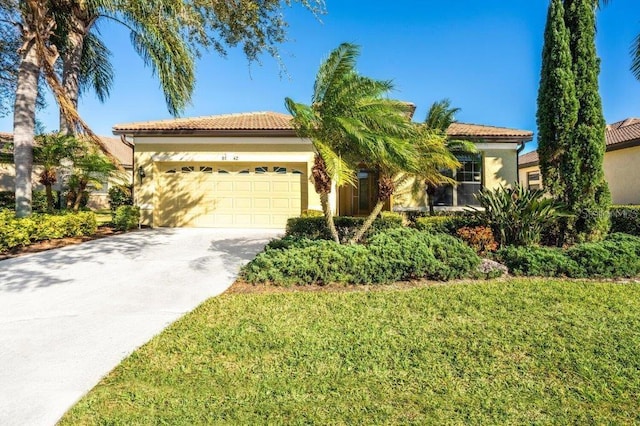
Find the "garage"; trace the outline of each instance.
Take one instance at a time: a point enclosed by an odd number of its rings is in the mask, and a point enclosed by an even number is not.
[[[303,206],[307,203],[308,189],[305,163],[276,163],[196,162],[165,162],[156,164],[156,188],[154,200],[154,225],[164,227],[216,227],[257,228],[284,228],[288,218],[300,215]]]

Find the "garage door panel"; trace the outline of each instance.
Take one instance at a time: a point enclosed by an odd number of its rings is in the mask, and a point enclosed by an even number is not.
[[[228,164],[220,165],[216,163],[200,164],[183,163],[166,165],[159,163],[159,176],[156,181],[158,192],[156,199],[156,225],[161,226],[228,227],[284,227],[288,218],[299,215],[301,211],[304,183],[307,178],[303,175],[290,173],[294,169],[303,169],[307,166],[286,167],[288,174],[282,173],[283,166],[256,164]],[[176,173],[165,173],[171,169]],[[259,169],[261,173],[254,173]]]

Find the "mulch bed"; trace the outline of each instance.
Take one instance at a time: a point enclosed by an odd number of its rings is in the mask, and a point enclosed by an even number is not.
[[[0,260],[18,257],[27,254],[31,254],[81,243],[123,233],[123,231],[118,231],[107,225],[99,226],[96,234],[90,236],[76,237],[71,237],[42,241],[34,243],[28,246],[15,248],[5,253],[0,253]]]

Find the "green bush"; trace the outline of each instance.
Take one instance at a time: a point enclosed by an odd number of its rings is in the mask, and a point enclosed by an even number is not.
[[[285,235],[293,237],[304,237],[315,240],[330,240],[331,238],[329,231],[326,225],[324,216],[309,216],[288,219],[287,223]],[[337,216],[333,219],[341,241],[345,241],[354,235],[357,230],[364,222],[366,218],[356,217]],[[383,215],[375,220],[372,226],[365,235],[365,239],[382,231],[403,226],[403,218],[400,214],[388,212],[390,214]]]
[[[12,210],[0,210],[0,251],[5,251],[38,241],[68,237],[86,236],[95,234],[97,230],[97,223],[95,214],[91,212],[65,213],[59,214],[34,214],[30,217],[17,219]]]
[[[509,268],[510,272],[515,275],[536,276],[566,276],[574,278],[604,278],[635,277],[640,274],[640,238],[626,234],[618,233],[611,235],[601,242],[578,244],[566,250],[558,248],[530,247],[508,247],[497,252],[496,257]]]
[[[124,231],[130,230],[138,227],[140,220],[140,209],[136,206],[122,205],[116,209],[113,218],[113,224],[116,229]]]
[[[32,210],[35,212],[46,212],[47,206],[46,194],[44,190],[33,190],[32,193]],[[15,193],[12,191],[0,191],[0,209],[6,209],[15,211]]]
[[[576,262],[569,258],[563,250],[555,248],[541,247],[518,247],[510,246],[499,250],[496,254],[496,258],[508,268],[511,274],[518,276],[538,276],[551,277],[574,276],[578,274],[578,266]]]
[[[561,210],[560,206],[552,199],[547,197],[543,190],[530,190],[519,184],[515,184],[513,188],[503,187],[493,190],[483,189],[476,197],[482,209],[475,209],[475,215],[493,229],[494,234],[501,246],[511,245],[520,246],[536,245],[540,242],[542,231],[561,217],[568,217]]]
[[[407,228],[398,228],[380,232],[370,238],[366,245],[339,245],[329,241],[298,238],[290,236],[270,243],[265,251],[243,268],[242,276],[249,282],[254,283],[270,282],[280,285],[300,285],[333,283],[364,284],[386,283],[403,280],[424,278],[438,280],[446,280],[470,276],[480,262],[478,256],[462,242],[452,237],[444,235],[434,235]]]
[[[611,233],[617,233],[621,232],[637,236],[640,236],[640,206],[613,206],[610,211],[611,221]]]
[[[115,214],[115,211],[121,206],[125,205],[129,206],[133,205],[132,190],[131,186],[121,185],[116,185],[109,188],[108,193],[108,197],[111,213],[112,211],[112,218]]]
[[[458,229],[466,227],[472,227],[483,226],[487,225],[483,221],[467,212],[457,212],[445,215],[426,216],[420,217],[415,220],[415,227],[416,229],[432,233],[443,233],[451,235],[456,235]]]

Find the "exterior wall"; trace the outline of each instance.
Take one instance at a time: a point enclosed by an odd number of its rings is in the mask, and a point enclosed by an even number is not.
[[[605,177],[608,182],[614,204],[640,204],[640,166],[640,146],[606,152],[604,159],[604,165]]]
[[[496,189],[501,186],[509,186],[518,180],[517,159],[517,153],[516,149],[511,150],[499,149],[487,149],[483,151],[483,187],[489,189]]]
[[[0,163],[0,191],[15,191],[15,165],[8,163]],[[45,188],[38,182],[39,174],[43,168],[37,165],[33,167],[32,176],[33,190],[42,190]]]
[[[108,197],[108,191],[112,186],[119,185],[131,185],[134,171],[130,168],[126,168],[124,172],[120,172],[115,176],[110,178],[102,188],[90,192],[87,205],[90,209],[97,210],[107,209],[110,207]]]
[[[531,166],[520,168],[519,173],[519,183],[528,188],[530,183],[531,185],[536,184],[540,185],[541,189],[543,186],[539,165],[535,165]],[[530,173],[538,173],[540,176],[540,180],[535,182],[530,182],[529,183],[528,174]]]
[[[141,222],[145,225],[153,226],[153,211],[157,200],[156,181],[158,173],[158,163],[175,162],[206,162],[253,163],[257,162],[272,163],[306,163],[306,176],[310,177],[313,164],[314,152],[311,143],[295,137],[189,137],[185,136],[149,137],[135,137],[134,171],[141,167],[146,175],[142,179],[135,172],[134,201],[141,209]],[[303,199],[302,210],[321,210],[320,200],[311,182],[307,179],[306,203]]]

